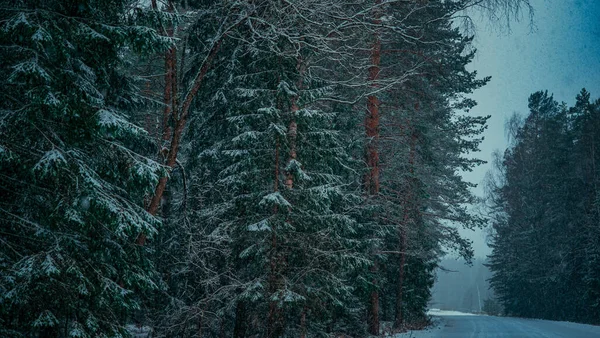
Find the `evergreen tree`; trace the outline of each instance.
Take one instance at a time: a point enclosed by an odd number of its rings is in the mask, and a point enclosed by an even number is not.
[[[546,92],[538,92],[531,95],[529,101],[530,113],[523,122],[514,124],[514,142],[497,164],[500,180],[490,182],[490,195],[493,214],[493,252],[490,258],[490,266],[494,274],[490,282],[497,292],[506,312],[513,315],[561,320],[581,321],[596,323],[598,318],[589,312],[597,310],[597,278],[594,271],[598,269],[596,257],[597,247],[590,232],[597,230],[595,175],[595,143],[597,106],[589,102],[590,95],[584,90],[578,95],[575,107],[567,108],[565,104],[560,105]]]
[[[475,201],[469,190],[472,185],[463,181],[456,171],[467,171],[480,164],[481,160],[464,158],[465,154],[477,150],[487,117],[468,116],[469,111],[476,103],[463,96],[485,84],[489,79],[477,79],[475,72],[468,72],[465,68],[475,54],[466,52],[471,40],[452,27],[451,14],[459,9],[462,4],[439,2],[429,2],[426,7],[415,4],[395,4],[390,7],[406,27],[419,27],[419,38],[409,41],[404,37],[388,38],[382,50],[382,83],[391,82],[388,89],[380,95],[382,111],[381,124],[381,166],[385,168],[380,176],[383,214],[387,223],[393,225],[394,230],[385,235],[386,251],[392,253],[384,258],[386,296],[395,295],[395,299],[384,299],[385,306],[394,305],[385,311],[387,320],[393,319],[396,329],[426,320],[425,310],[430,296],[429,287],[420,287],[433,284],[433,273],[443,249],[456,250],[468,260],[472,254],[469,243],[461,239],[456,230],[447,223],[470,228],[482,226],[482,219],[468,212],[464,206]],[[414,13],[410,16],[402,16],[407,12]]]
[[[132,79],[126,76],[124,56],[136,52],[156,52],[169,42],[159,37],[154,30],[135,24],[136,17],[143,9],[133,7],[130,1],[22,1],[4,2],[0,13],[2,25],[0,32],[2,93],[0,135],[1,206],[0,293],[0,336],[20,335],[49,337],[66,336],[90,337],[127,335],[124,326],[140,306],[140,291],[159,288],[161,284],[144,249],[133,244],[137,234],[155,235],[159,222],[144,211],[141,201],[163,171],[157,163],[130,150],[148,143],[144,130],[128,121],[129,112],[140,103],[139,90]]]

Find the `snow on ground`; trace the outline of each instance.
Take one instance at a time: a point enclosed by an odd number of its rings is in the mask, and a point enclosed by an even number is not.
[[[393,338],[436,338],[440,337],[443,331],[445,324],[444,320],[438,317],[432,317],[432,325],[426,329],[422,330],[409,331],[405,333],[397,334]]]
[[[430,309],[428,313],[432,320],[432,325],[424,330],[411,331],[404,333],[392,335],[389,333],[382,336],[392,338],[514,338],[585,338],[600,337],[600,326],[596,326],[573,323],[533,319],[480,315],[455,311],[448,311],[437,309]],[[128,329],[135,338],[151,338],[152,330],[148,327],[140,327],[129,324]],[[390,332],[387,328],[391,327],[391,323],[386,321],[383,332]]]
[[[476,314],[462,312],[450,310],[432,309],[428,310],[427,314],[431,316],[475,316]]]
[[[126,328],[131,334],[133,338],[148,338],[152,336],[152,330],[150,327],[146,326],[128,325],[127,324]]]
[[[410,331],[405,333],[397,334],[392,337],[397,338],[440,338],[446,324],[446,323],[443,317],[450,316],[478,316],[475,314],[467,313],[456,311],[445,310],[435,309],[431,309],[426,312],[431,318],[433,324],[426,329]]]

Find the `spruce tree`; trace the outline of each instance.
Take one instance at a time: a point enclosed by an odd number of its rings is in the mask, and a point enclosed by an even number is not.
[[[160,223],[143,210],[142,200],[162,171],[161,165],[131,150],[148,142],[146,131],[128,121],[128,115],[140,102],[139,89],[125,71],[125,55],[158,51],[168,43],[153,30],[134,22],[143,9],[133,7],[130,1],[24,1],[6,2],[0,11],[2,25],[0,31],[2,87],[0,180],[2,188],[0,270],[0,336],[22,335],[95,337],[128,335],[123,327],[140,307],[139,291],[161,287],[145,249],[133,244],[138,233],[154,236]]]

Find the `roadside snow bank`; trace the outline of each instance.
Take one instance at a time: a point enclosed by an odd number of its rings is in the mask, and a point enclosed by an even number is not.
[[[457,311],[447,310],[433,309],[429,309],[431,310],[428,310],[427,314],[431,316],[475,316],[478,314],[466,313]]]
[[[467,313],[456,311],[445,310],[435,309],[431,309],[426,312],[431,317],[432,325],[427,328],[428,329],[410,331],[392,336],[395,338],[438,338],[443,337],[442,331],[446,323],[444,317],[449,316],[478,316],[477,314]]]

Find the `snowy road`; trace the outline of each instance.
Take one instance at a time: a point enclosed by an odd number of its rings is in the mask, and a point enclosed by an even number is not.
[[[439,321],[437,326],[431,329],[423,331],[417,331],[401,334],[396,337],[399,338],[514,338],[600,338],[600,327],[581,324],[530,319],[473,315],[447,314],[442,313],[441,315],[434,315],[434,319]]]

